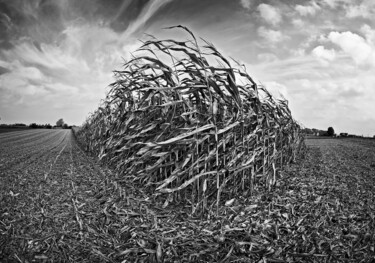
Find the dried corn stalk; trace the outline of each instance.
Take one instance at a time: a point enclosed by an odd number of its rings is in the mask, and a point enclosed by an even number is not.
[[[300,126],[292,117],[286,101],[282,100],[276,101],[264,87],[259,87],[241,66],[234,67],[213,45],[205,41],[203,46],[199,46],[195,37],[187,28],[178,25],[190,34],[192,40],[184,41],[151,39],[143,44],[140,49],[144,55],[136,56],[125,64],[123,70],[115,72],[116,79],[101,107],[89,117],[78,134],[78,138],[102,160],[113,167],[131,182],[138,182],[150,187],[158,194],[166,194],[169,200],[183,200],[204,208],[215,203],[219,206],[221,193],[225,192],[234,195],[253,188],[255,183],[263,183],[270,188],[275,182],[278,169],[295,158],[304,144]]]

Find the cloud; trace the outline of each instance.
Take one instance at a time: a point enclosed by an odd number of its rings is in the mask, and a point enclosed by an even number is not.
[[[10,70],[8,68],[0,66],[0,75],[5,74],[10,72]]]
[[[281,31],[276,30],[268,29],[262,26],[258,28],[258,35],[265,39],[265,40],[270,42],[270,44],[279,42],[287,38],[287,37],[282,34]]]
[[[372,30],[372,29],[369,25],[365,24],[360,29],[361,33],[363,33],[366,39],[370,45],[375,46],[375,30]]]
[[[62,111],[71,112],[70,120],[77,124],[83,121],[89,112],[94,110],[105,95],[105,88],[114,81],[112,71],[120,69],[125,59],[129,59],[131,52],[142,44],[134,36],[161,8],[172,0],[160,0],[150,1],[140,4],[136,1],[129,1],[117,7],[104,7],[100,10],[100,2],[88,5],[67,1],[57,3],[22,1],[17,5],[10,2],[6,7],[20,18],[20,22],[4,13],[0,13],[0,33],[13,27],[12,35],[8,34],[6,39],[12,42],[10,48],[4,49],[2,39],[0,43],[0,111],[5,116],[11,116],[21,121],[22,117],[27,115],[25,111],[32,112],[39,112],[46,105],[53,103],[49,115],[58,114]],[[121,30],[115,30],[112,26],[113,19],[121,19],[124,23]],[[131,18],[122,18],[122,12],[134,12]],[[39,121],[35,116],[30,116],[35,121]],[[47,10],[53,11],[52,16]]]
[[[260,13],[260,16],[269,24],[274,26],[279,24],[282,20],[282,17],[279,9],[267,4],[262,3],[257,8]]]
[[[316,12],[320,10],[322,8],[314,1],[312,1],[310,5],[304,6],[300,5],[296,5],[295,10],[302,16],[312,15],[312,16],[316,14]]]
[[[370,16],[370,13],[366,6],[362,5],[352,5],[348,7],[347,6],[346,12],[346,16],[349,18],[362,17],[366,18]]]
[[[264,63],[265,62],[273,62],[278,60],[277,56],[275,54],[271,53],[261,53],[257,55],[257,59],[262,62]]]
[[[40,83],[47,80],[44,75],[35,67],[25,67],[21,65],[15,65],[14,69],[7,74],[0,76],[0,86],[4,88],[2,88],[2,93],[7,94],[7,101],[2,101],[3,106],[4,105],[22,104],[25,106],[29,105],[36,101],[38,101],[42,96],[46,95],[46,90],[41,87]]]
[[[17,45],[15,45],[13,49],[3,51],[4,56],[10,60],[13,58],[16,58],[23,62],[30,64],[34,64],[50,68],[59,69],[66,67],[64,62],[58,59],[60,56],[58,48],[52,47],[54,46],[44,45],[44,51],[38,49],[34,44],[29,41],[25,41]]]
[[[124,33],[123,36],[123,40],[124,38],[126,39],[127,38],[134,33],[142,26],[160,9],[165,5],[172,1],[173,0],[152,0],[154,1],[149,1],[146,5],[142,10],[138,17],[133,21],[131,23]]]
[[[79,58],[85,61],[92,67],[93,66],[98,69],[109,69],[104,67],[116,61],[113,55],[118,55],[117,59],[120,59],[120,53],[115,51],[119,48],[118,41],[120,34],[115,32],[110,28],[89,24],[80,24],[78,25],[71,25],[62,32],[63,38],[60,48],[65,53],[75,58]],[[99,65],[95,63],[98,58],[103,55],[103,51],[109,60],[107,65]]]
[[[357,65],[364,66],[375,66],[375,47],[371,41],[349,31],[343,32],[338,32],[334,31],[329,33],[328,38],[330,41],[338,46],[349,56],[355,61]],[[369,28],[364,29],[370,33]]]
[[[17,75],[22,76],[26,79],[31,80],[41,80],[45,78],[45,77],[41,71],[38,68],[34,67],[22,67],[24,68],[19,68],[13,71],[13,73]]]
[[[251,8],[252,0],[240,0],[240,2],[243,8],[250,10],[249,9]]]
[[[10,50],[2,51],[2,55],[6,61],[10,61],[6,67],[12,71],[0,76],[0,86],[4,87],[1,92],[8,101],[3,101],[0,110],[9,115],[11,110],[18,112],[20,117],[26,114],[23,112],[27,109],[32,112],[39,111],[41,105],[52,104],[51,113],[58,108],[63,109],[74,108],[78,110],[71,119],[74,123],[79,124],[93,107],[88,105],[97,105],[105,95],[105,87],[113,81],[112,72],[115,66],[121,63],[121,54],[125,54],[115,42],[101,41],[103,36],[110,41],[110,29],[102,29],[88,26],[76,25],[68,28],[62,35],[58,45],[42,43],[39,50],[30,40],[24,40]],[[78,104],[87,111],[79,110]],[[17,106],[21,104],[25,107]],[[17,107],[17,111],[12,108]],[[115,52],[118,48],[120,51]]]
[[[321,0],[323,1],[318,1],[321,3],[333,9],[334,9],[341,5],[341,6],[345,6],[344,7],[353,2],[352,0]]]
[[[12,26],[11,18],[6,14],[2,12],[1,14],[0,12],[0,32],[4,34],[10,31]]]
[[[375,80],[375,77],[364,77],[359,73],[358,78],[354,79],[349,76],[330,78],[316,79],[312,79],[308,77],[301,79],[292,79],[284,84],[292,91],[288,93],[292,111],[296,119],[305,120],[304,125],[311,128],[325,128],[332,126],[338,131],[344,131],[356,134],[361,134],[365,131],[369,132],[375,128],[373,122],[375,119],[372,113],[375,109],[375,105],[372,101],[375,94],[372,87]]]
[[[302,28],[304,25],[305,24],[303,20],[299,19],[294,19],[293,18],[292,23],[295,27]]]
[[[113,22],[120,18],[120,17],[123,13],[129,6],[131,3],[131,1],[123,1],[122,5],[121,5],[116,14],[111,21],[112,22]]]
[[[332,61],[336,58],[336,54],[335,50],[331,49],[325,49],[325,47],[323,46],[317,46],[312,50],[312,54],[319,59],[321,59],[324,61]]]
[[[335,8],[337,4],[338,1],[336,0],[323,0],[322,2],[329,6],[331,8]]]
[[[353,4],[348,5],[345,7],[346,13],[346,17],[351,18],[361,17],[366,18],[370,18],[374,16],[375,14],[375,4],[372,0],[370,1],[366,0],[361,3],[362,4],[356,5],[351,5]]]
[[[367,122],[370,119],[375,119],[371,114],[363,113],[367,109],[375,110],[375,106],[372,101],[375,94],[373,87],[375,80],[375,76],[369,75],[368,71],[362,69],[351,62],[351,58],[343,55],[333,49],[326,47],[332,44],[330,42],[324,47],[315,48],[314,53],[322,58],[318,58],[313,54],[307,54],[296,56],[286,58],[282,56],[277,60],[263,61],[259,61],[256,66],[248,67],[254,75],[264,83],[267,88],[275,95],[275,91],[286,89],[287,93],[283,95],[289,100],[291,109],[294,117],[308,127],[320,128],[321,127],[326,128],[332,125],[335,129],[344,130],[358,134],[362,130],[370,131],[374,125]],[[357,128],[349,123],[349,119],[359,119],[366,118],[366,120],[358,121],[362,125]],[[329,67],[322,68],[321,61],[329,63]],[[333,59],[331,62],[325,59]]]
[[[287,88],[286,86],[275,81],[270,81],[268,82],[264,82],[264,85],[268,91],[272,94],[273,97],[277,99],[281,99],[288,98],[288,93]]]

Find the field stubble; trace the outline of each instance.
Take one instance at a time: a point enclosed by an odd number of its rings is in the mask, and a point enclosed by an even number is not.
[[[69,262],[134,262],[373,262],[375,258],[374,245],[375,241],[374,224],[375,209],[374,205],[375,145],[373,141],[331,139],[327,140],[307,140],[308,149],[305,157],[282,172],[275,188],[270,193],[258,188],[252,196],[239,196],[226,202],[225,206],[220,207],[219,214],[206,214],[194,218],[187,209],[181,205],[165,207],[141,189],[126,184],[122,178],[99,166],[78,147],[70,130],[48,131],[41,130],[10,133],[0,136],[1,181],[0,186],[0,261]]]

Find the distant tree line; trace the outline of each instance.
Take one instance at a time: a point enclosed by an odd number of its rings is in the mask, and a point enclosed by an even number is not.
[[[326,130],[322,130],[311,128],[306,128],[302,129],[303,133],[306,135],[324,136],[337,137],[341,137],[346,138],[344,137],[351,138],[370,138],[372,137],[365,137],[362,135],[349,134],[345,132],[339,133],[340,134],[335,134],[333,127],[330,127]],[[375,140],[375,134],[372,138],[374,138]]]
[[[38,129],[52,129],[52,125],[50,124],[41,124],[31,123],[29,126],[29,128]]]
[[[334,130],[333,127],[330,127],[326,130],[321,130],[313,128],[305,128],[301,131],[307,135],[324,136],[328,136],[332,137],[336,135]]]
[[[3,128],[23,128],[42,129],[50,129],[55,128],[66,129],[70,129],[73,127],[71,126],[70,126],[61,119],[59,119],[56,123],[55,127],[48,123],[49,124],[42,124],[32,123],[28,125],[27,125],[23,123],[5,124],[0,124],[0,127]]]
[[[322,136],[326,136],[327,134],[327,130],[323,130],[312,128],[305,128],[301,130],[303,131],[303,133],[307,135],[313,135]]]
[[[66,123],[64,121],[61,117],[56,123],[56,127],[55,125],[54,127],[65,129],[70,129],[73,127],[71,126],[70,126]]]
[[[0,124],[0,127],[7,127],[11,128],[24,127],[22,128],[27,127],[27,125],[22,123],[15,123],[13,124]]]

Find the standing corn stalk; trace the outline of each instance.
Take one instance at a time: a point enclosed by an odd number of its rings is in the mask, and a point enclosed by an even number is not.
[[[125,64],[123,70],[115,72],[116,79],[101,107],[89,117],[78,134],[78,138],[102,160],[113,167],[130,182],[142,184],[156,193],[168,196],[168,200],[184,200],[190,202],[194,209],[199,208],[207,209],[214,204],[219,205],[221,193],[236,195],[253,188],[254,184],[263,184],[269,189],[275,183],[277,171],[284,164],[293,160],[304,144],[300,126],[293,118],[285,100],[276,101],[264,87],[259,87],[241,66],[235,67],[211,44],[205,41],[203,46],[199,46],[193,34],[185,27],[177,26],[187,31],[193,40],[184,41],[151,39],[143,44],[139,49],[144,55],[136,56]]]

